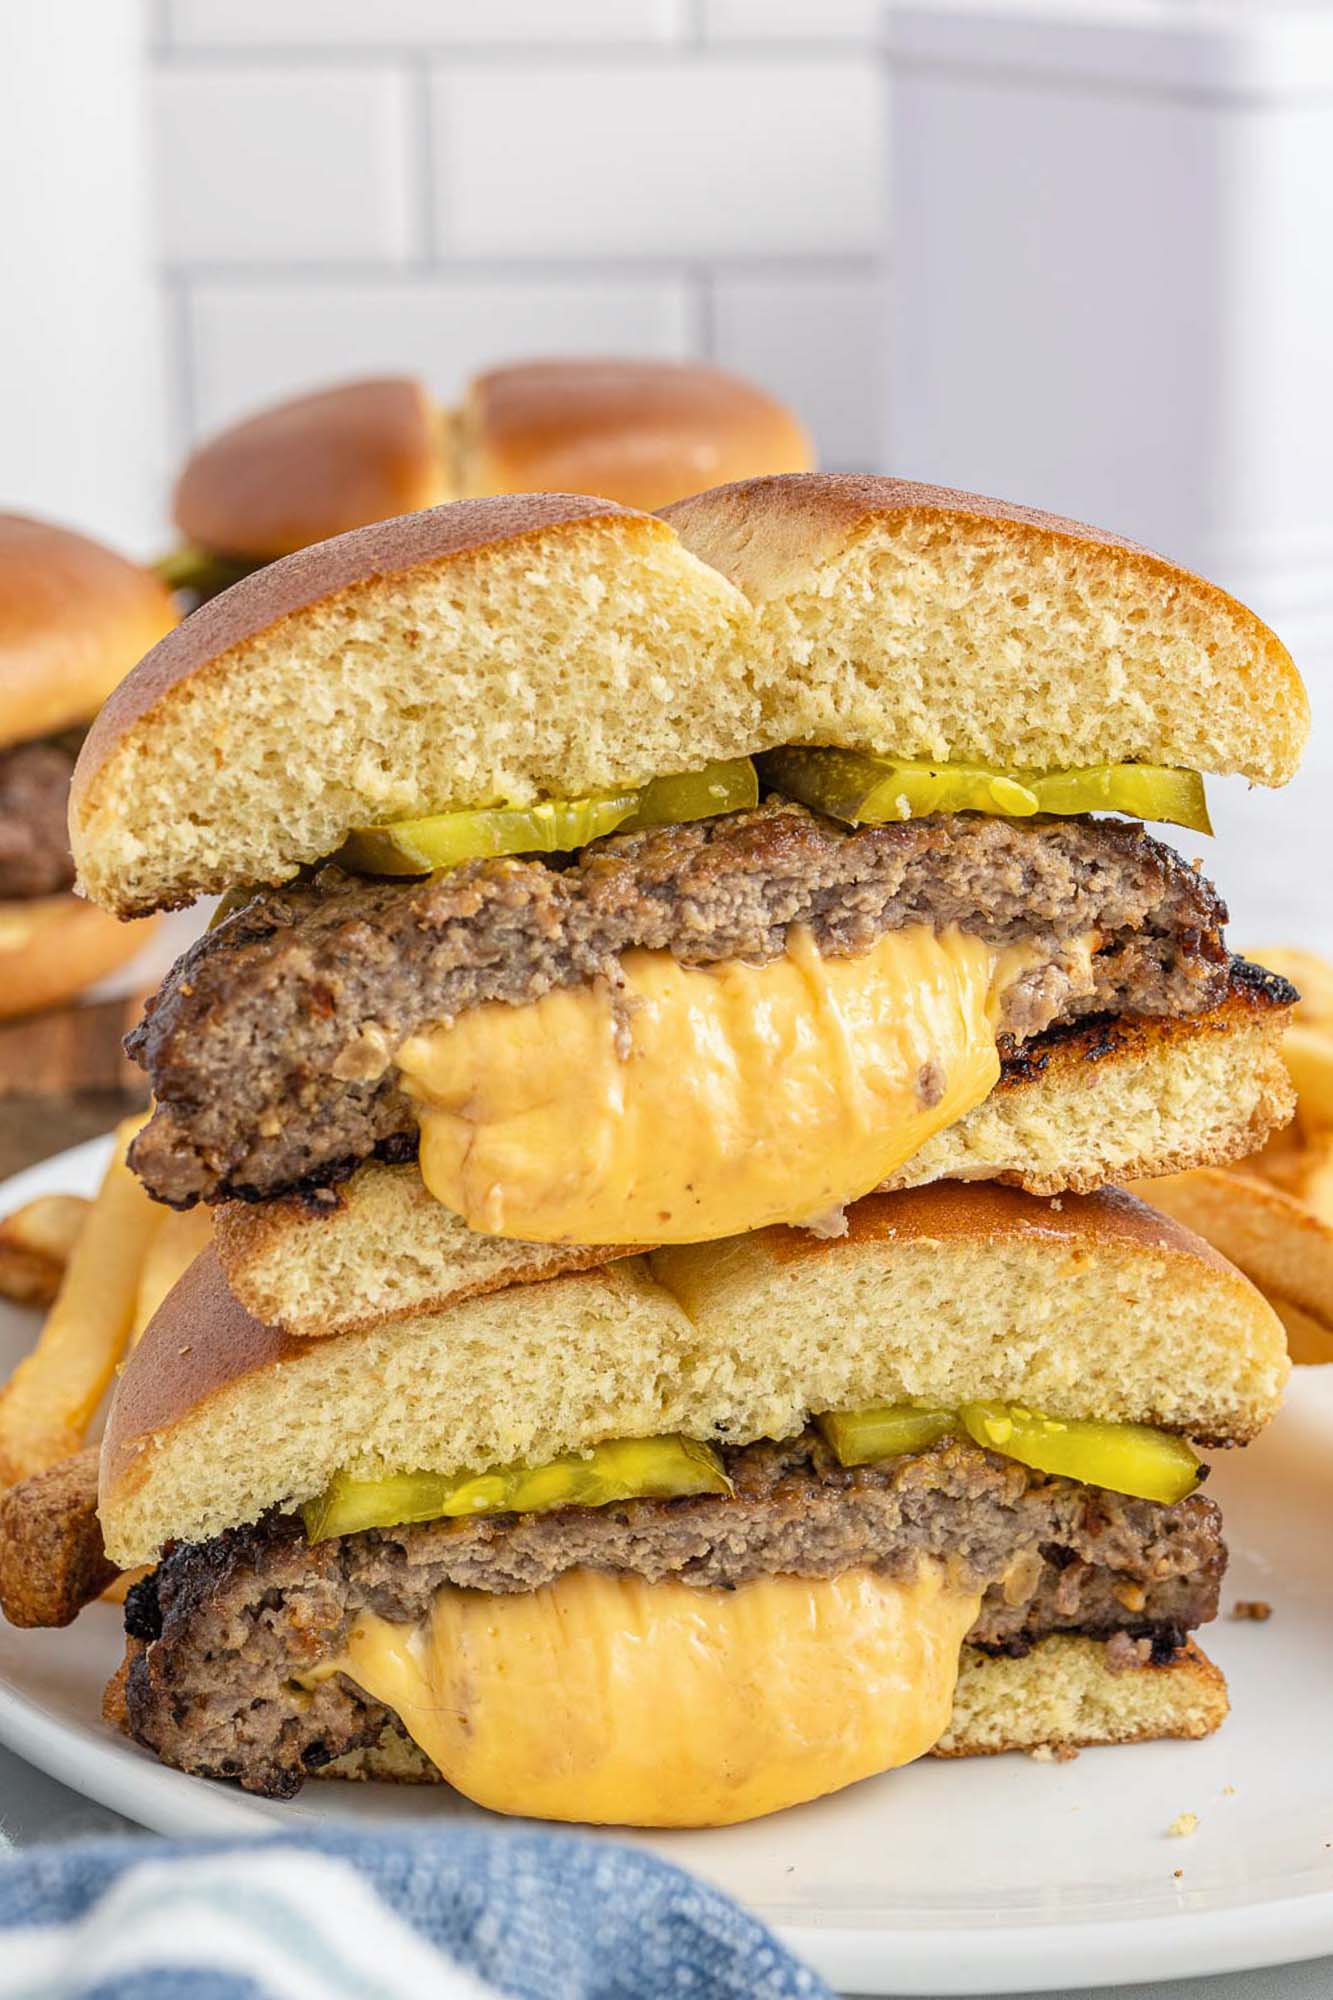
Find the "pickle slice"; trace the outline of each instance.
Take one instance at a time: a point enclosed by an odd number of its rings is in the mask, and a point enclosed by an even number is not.
[[[849,750],[793,747],[771,752],[761,760],[762,775],[774,788],[824,814],[854,824],[876,824],[941,812],[975,811],[1006,816],[1029,816],[1037,811],[1068,816],[1104,810],[1212,833],[1202,777],[1198,772],[1146,764],[1110,764],[1049,773],[1022,771],[1006,774],[967,764],[896,762]]]
[[[611,796],[545,801],[530,807],[501,807],[443,813],[351,832],[336,859],[355,872],[394,876],[427,874],[472,860],[513,854],[569,852],[617,829],[635,810],[637,794],[629,791]]]
[[[1198,772],[1146,764],[1109,764],[1046,774],[1022,774],[1022,783],[1035,794],[1040,811],[1068,815],[1099,811],[1115,812],[1147,821],[1170,823],[1209,835],[1213,834],[1202,777]]]
[[[960,1416],[974,1442],[1040,1470],[1143,1499],[1169,1504],[1184,1498],[1198,1485],[1202,1470],[1201,1462],[1185,1440],[1144,1425],[1050,1419],[1020,1406],[986,1402],[965,1405]]]
[[[571,852],[616,830],[680,823],[753,807],[758,801],[758,777],[750,758],[714,762],[697,771],[653,779],[641,787],[611,795],[544,801],[530,807],[503,806],[446,812],[351,831],[336,859],[355,872],[384,875],[423,875],[471,860],[530,853]]]
[[[910,1405],[880,1405],[853,1411],[829,1413],[817,1417],[816,1425],[842,1465],[851,1466],[875,1462],[898,1454],[922,1451],[950,1433],[957,1435],[962,1427],[957,1413],[951,1410],[920,1408]]]
[[[673,1498],[705,1493],[730,1494],[733,1489],[716,1452],[703,1442],[679,1436],[605,1441],[584,1454],[569,1454],[542,1466],[513,1465],[481,1473],[456,1476],[422,1472],[401,1473],[374,1479],[357,1479],[343,1471],[335,1475],[324,1493],[302,1508],[308,1539],[313,1542],[375,1528],[472,1515],[534,1512],[569,1506],[599,1506],[641,1498]]]
[[[979,766],[892,761],[859,752],[838,749],[790,747],[770,752],[760,760],[761,774],[776,790],[830,817],[857,824],[904,820],[942,812],[974,811],[1023,817],[1038,811],[1037,800],[1026,784]]]
[[[676,824],[753,808],[758,804],[758,776],[754,762],[747,758],[711,762],[700,770],[652,779],[640,790],[633,814],[625,823],[626,830]]]

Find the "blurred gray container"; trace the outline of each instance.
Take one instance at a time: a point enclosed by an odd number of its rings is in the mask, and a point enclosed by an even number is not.
[[[894,471],[1049,508],[1128,533],[1234,590],[1274,624],[1308,676],[1318,712],[1306,770],[1281,796],[1247,799],[1237,780],[1212,787],[1219,838],[1204,858],[1228,891],[1241,940],[1301,937],[1333,949],[1333,906],[1325,871],[1333,830],[1333,724],[1326,703],[1333,643],[1333,11],[1272,5],[1261,7],[1067,3],[1022,6],[896,5],[888,15],[892,216],[886,460]]]

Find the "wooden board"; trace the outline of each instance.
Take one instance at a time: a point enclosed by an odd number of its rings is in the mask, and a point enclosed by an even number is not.
[[[11,1174],[36,1161],[105,1130],[148,1101],[146,1074],[124,1056],[121,1041],[142,1015],[142,993],[92,1003],[76,1004],[0,1024],[0,1176]]]

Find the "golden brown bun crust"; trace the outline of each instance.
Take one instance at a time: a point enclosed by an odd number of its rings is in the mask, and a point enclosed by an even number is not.
[[[425,387],[414,379],[390,377],[350,383],[304,395],[265,410],[221,432],[193,453],[182,471],[173,496],[173,521],[187,541],[223,555],[267,560],[370,523],[436,504],[445,497],[438,410]]]
[[[312,548],[305,548],[249,576],[203,606],[144,657],[99,713],[79,758],[71,787],[72,813],[116,743],[160,701],[175,694],[208,670],[217,656],[321,602],[372,588],[382,579],[537,534],[621,515],[652,527],[647,518],[612,502],[565,494],[541,494],[459,502],[378,522]]]
[[[813,523],[818,522],[832,539],[842,540],[870,523],[912,516],[932,516],[954,521],[982,520],[1131,552],[1173,571],[1178,567],[1128,538],[1052,513],[970,492],[882,475],[828,472],[797,476],[751,477],[688,496],[659,510],[688,541],[695,523],[715,518],[739,521],[758,515],[777,529],[790,522],[804,548],[811,545]]]
[[[1135,1197],[1113,1187],[1082,1195],[1064,1194],[1045,1202],[1001,1183],[937,1181],[921,1187],[867,1196],[847,1210],[848,1233],[830,1242],[803,1229],[781,1227],[764,1233],[778,1262],[793,1264],[837,1256],[843,1245],[921,1240],[964,1243],[971,1240],[1056,1243],[1091,1254],[1119,1247],[1160,1250],[1226,1274],[1232,1267],[1208,1242]]]
[[[460,427],[463,491],[472,494],[548,490],[602,493],[630,506],[651,510],[729,479],[805,471],[814,463],[807,433],[785,407],[745,380],[711,367],[655,360],[553,359],[519,363],[475,377],[462,410]]]
[[[1045,1244],[1088,1252],[1148,1249],[1170,1253],[1185,1284],[1191,1264],[1228,1276],[1246,1296],[1251,1289],[1211,1246],[1133,1197],[1111,1189],[1044,1203],[1002,1184],[937,1182],[921,1188],[867,1197],[847,1210],[848,1234],[832,1241],[784,1227],[758,1232],[746,1242],[788,1268],[822,1262],[835,1265],[862,1244],[924,1242]],[[112,1406],[103,1447],[101,1501],[105,1509],[149,1436],[168,1431],[180,1418],[237,1380],[310,1356],[312,1345],[329,1352],[363,1337],[353,1329],[316,1342],[264,1325],[247,1312],[230,1291],[214,1247],[199,1256],[150,1322],[121,1381]]]
[[[1175,1017],[1127,1016],[1077,1022],[1037,1038],[1010,1057],[991,1096],[933,1139],[885,1183],[885,1191],[941,1179],[1004,1181],[1039,1196],[1089,1192],[1107,1185],[1144,1180],[1150,1201],[1153,1177],[1244,1159],[1293,1116],[1296,1099],[1280,1049],[1295,989],[1236,958],[1226,998],[1203,1014]]]
[[[71,530],[16,514],[0,514],[0,748],[88,721],[131,667],[178,621],[172,598],[154,575],[101,544]]]
[[[139,1453],[141,1439],[169,1428],[183,1414],[229,1382],[299,1355],[309,1344],[262,1325],[243,1310],[230,1291],[211,1247],[196,1260],[148,1324],[135,1350],[135,1367],[123,1374],[114,1397],[102,1446],[99,1502],[104,1508]]]
[[[1130,539],[1080,521],[982,495],[879,475],[846,473],[813,473],[769,478],[750,478],[692,496],[659,510],[690,546],[703,527],[719,522],[742,534],[750,522],[760,522],[780,553],[789,535],[800,550],[811,551],[821,533],[831,542],[841,542],[872,526],[915,519],[962,525],[979,520],[1012,531],[1014,541],[1052,538],[1117,551],[1134,559],[1131,566],[1168,584],[1179,583],[1209,596],[1251,627],[1255,649],[1268,656],[1274,671],[1297,678],[1291,658],[1259,617],[1219,587]]]
[[[316,1203],[299,1194],[279,1195],[258,1203],[227,1202],[212,1210],[213,1238],[226,1279],[242,1304],[259,1318],[303,1337],[324,1337],[423,1312],[438,1312],[473,1298],[642,1254],[647,1245],[599,1246],[533,1244],[474,1233],[427,1191],[415,1163],[392,1165],[371,1161]]]
[[[136,955],[152,932],[154,919],[123,923],[72,894],[0,903],[0,1020],[52,1007],[82,991]]]
[[[686,499],[660,510],[691,550],[725,574],[758,605],[789,590],[822,554],[830,557],[872,534],[946,536],[983,527],[992,538],[1038,563],[1053,543],[1082,548],[1095,569],[1103,553],[1115,558],[1106,575],[1123,595],[1126,582],[1136,583],[1166,627],[1184,623],[1224,636],[1213,642],[1245,654],[1240,673],[1254,703],[1268,712],[1263,753],[1255,763],[1253,749],[1236,769],[1264,784],[1283,784],[1294,774],[1309,731],[1309,700],[1290,654],[1263,621],[1218,586],[1126,538],[1075,520],[976,494],[870,474],[811,474],[742,480]]]

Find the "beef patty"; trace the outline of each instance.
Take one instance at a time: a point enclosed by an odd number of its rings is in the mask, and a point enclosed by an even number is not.
[[[60,893],[72,887],[75,874],[67,833],[68,792],[79,745],[77,731],[66,736],[20,744],[0,752],[0,900],[23,900]]]
[[[1011,1047],[1050,1027],[1091,1013],[1188,1014],[1216,1005],[1226,992],[1225,909],[1209,884],[1135,824],[1069,819],[1000,820],[966,813],[851,830],[789,805],[771,804],[752,812],[597,841],[566,866],[535,859],[479,861],[422,881],[367,880],[328,866],[307,882],[258,895],[196,944],[175,967],[125,1046],[151,1077],[157,1108],[130,1155],[151,1194],[180,1207],[228,1198],[260,1199],[296,1186],[338,1180],[368,1156],[411,1157],[418,1127],[413,1104],[396,1086],[391,1055],[408,1036],[489,1000],[521,1005],[557,987],[619,979],[619,955],[630,948],[669,949],[684,963],[767,962],[782,954],[792,926],[806,925],[825,954],[853,956],[904,925],[958,925],[1000,947],[1022,942],[1036,948],[1033,967],[1009,990],[1000,1026]],[[1090,966],[1079,945],[1092,934],[1099,942]]]
[[[336,1658],[361,1610],[401,1623],[422,1619],[441,1585],[499,1593],[533,1590],[574,1568],[589,1567],[725,1590],[767,1573],[827,1577],[864,1564],[909,1581],[924,1557],[941,1560],[962,1585],[985,1593],[969,1644],[1016,1655],[1050,1632],[1076,1632],[1111,1641],[1108,1665],[1170,1659],[1190,1629],[1214,1617],[1226,1558],[1217,1507],[1195,1494],[1169,1507],[1042,1475],[964,1442],[946,1440],[926,1452],[844,1470],[812,1430],[792,1441],[724,1450],[736,1494],[437,1522],[307,1544],[299,1518],[285,1514],[172,1553],[127,1599],[128,1660],[123,1692],[126,1729],[168,1763],[200,1775],[235,1777],[248,1789],[283,1798],[336,1756],[378,1742],[388,1712],[339,1673],[304,1689],[296,1680]]]

